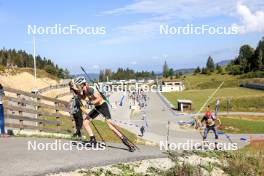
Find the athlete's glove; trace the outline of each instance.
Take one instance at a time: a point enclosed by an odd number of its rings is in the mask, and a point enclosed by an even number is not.
[[[88,102],[88,105],[93,105],[93,104],[92,100],[88,100],[87,104]]]
[[[70,90],[71,90],[75,93],[79,93],[79,90],[77,86],[71,81],[69,84]]]

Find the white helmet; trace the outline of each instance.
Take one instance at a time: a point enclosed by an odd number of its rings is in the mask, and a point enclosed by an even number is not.
[[[84,83],[86,83],[86,79],[84,77],[80,76],[81,77],[77,77],[74,81],[74,82],[76,85],[80,85]]]

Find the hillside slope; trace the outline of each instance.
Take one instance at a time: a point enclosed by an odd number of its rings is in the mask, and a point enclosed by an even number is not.
[[[26,91],[31,91],[34,89],[38,88],[38,89],[46,87],[51,85],[58,84],[58,81],[54,80],[50,78],[37,78],[35,82],[35,80],[33,75],[27,72],[20,72],[22,73],[12,74],[6,73],[2,74],[1,72],[0,77],[0,83],[5,87],[10,87],[21,90]]]

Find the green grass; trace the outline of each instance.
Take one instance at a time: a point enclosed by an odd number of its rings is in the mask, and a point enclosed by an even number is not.
[[[263,134],[264,132],[264,117],[257,117],[249,118],[251,117],[246,118],[236,117],[220,117],[222,124],[223,131],[227,132],[228,133],[238,133],[257,134]]]
[[[94,125],[96,126],[98,130],[101,134],[105,141],[110,142],[120,142],[120,139],[109,129],[107,124],[106,123],[106,122],[99,120],[93,120]],[[71,132],[73,126],[72,119],[70,118],[60,118],[61,126],[60,128],[66,130],[70,131],[69,132],[68,134],[73,132]],[[123,128],[119,127],[119,128],[131,141],[136,142],[137,142],[137,135]],[[101,140],[99,135],[92,125],[91,123],[91,126],[95,135],[97,139],[97,140]],[[49,117],[45,116],[47,117],[42,117],[43,119],[50,120],[54,120],[57,118],[53,117]],[[56,129],[56,125],[48,125],[45,127],[49,128]],[[86,136],[86,139],[88,135],[87,133],[84,129],[84,126],[81,133]]]
[[[250,175],[263,176],[264,174],[264,166],[263,168],[264,163],[264,159],[263,152],[264,154],[263,142],[259,142],[261,143],[257,143],[251,144],[244,148],[228,155],[229,156],[223,155],[222,159],[228,162],[228,166],[224,166],[223,168],[226,173],[230,175],[239,175],[243,176]]]
[[[179,79],[175,79],[173,80],[179,81],[183,81],[184,84],[186,89],[188,90],[197,89],[213,89],[217,88],[217,86],[221,84],[222,81],[225,81],[223,88],[232,87],[239,87],[240,84],[245,82],[264,83],[264,78],[250,78],[244,77],[240,75],[236,76],[227,74],[219,74],[213,73],[209,75],[201,74],[195,74],[197,75],[191,74],[187,74],[183,76]],[[170,79],[164,79],[164,81],[170,81]]]
[[[257,96],[247,97],[242,97],[234,98],[230,99],[230,104],[229,106],[227,105],[228,99],[223,100],[221,104],[220,105],[220,111],[227,111],[227,107],[229,110],[230,111],[247,112],[264,112],[264,100],[263,102],[264,96],[262,95],[255,95]],[[213,106],[214,104],[212,103],[211,105]]]
[[[177,99],[187,99],[192,100],[193,104],[193,110],[197,110],[197,112],[202,105],[208,98],[208,94],[209,95],[215,90],[211,89],[206,89],[208,90],[194,90],[179,92],[171,92],[161,93],[175,106],[173,107],[177,107]]]
[[[263,142],[256,142],[258,143],[254,143],[250,144],[243,148],[236,151],[205,151],[207,152],[195,151],[194,154],[195,154],[202,157],[211,157],[215,158],[226,164],[222,164],[218,165],[225,173],[226,175],[237,176],[252,176],[250,175],[263,176],[264,174],[264,157],[263,155],[264,151]]]
[[[228,105],[229,111],[249,111],[253,112],[257,111],[260,112],[264,112],[264,91],[244,88],[236,87],[232,87],[234,88],[221,88],[215,95],[211,100],[209,103],[213,108],[217,97],[218,98],[220,99],[220,111],[227,111],[227,103],[229,100],[230,104]],[[193,111],[198,111],[202,106],[215,90],[216,89],[204,89],[202,90],[186,90],[182,92],[175,92],[163,93],[164,96],[176,107],[177,107],[177,99],[187,99],[192,100],[193,104]]]
[[[244,83],[247,82],[253,83],[257,83],[264,84],[264,78],[246,78],[248,79],[244,79],[240,82]]]
[[[190,75],[185,75],[183,78],[183,82],[187,90],[194,89],[213,89],[217,88],[217,86],[221,84],[222,81],[225,81],[225,85],[224,83],[223,87],[238,87],[241,81],[238,76],[234,76],[226,74],[216,74],[206,75],[200,74],[196,75],[188,74]]]

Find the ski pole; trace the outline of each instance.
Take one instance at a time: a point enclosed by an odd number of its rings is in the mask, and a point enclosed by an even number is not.
[[[130,139],[119,130],[117,126],[110,122],[111,125],[116,128],[116,129],[122,136],[126,137],[129,142],[135,147],[139,150],[140,150]],[[84,107],[82,102],[80,101],[81,106],[82,104],[81,110],[87,114],[88,114],[88,112]],[[95,126],[93,122],[91,121],[93,126],[94,126],[96,130],[100,137],[103,141],[104,143],[104,141],[100,133],[99,132],[99,131]],[[97,111],[96,112],[100,114],[106,119],[106,117],[99,111],[95,108],[93,108]],[[117,134],[116,135],[119,137]]]
[[[105,143],[105,141],[101,134],[91,119],[91,122],[93,126],[97,132],[103,142]]]
[[[125,135],[124,134],[116,125],[111,122],[109,123],[116,128],[118,132],[128,140],[128,142],[132,144],[136,149],[140,150],[140,148],[135,145],[129,138]]]
[[[111,122],[109,122],[121,135],[127,139],[129,143],[130,143],[136,148],[139,150],[140,150],[139,147],[137,147],[124,133],[116,126],[118,125],[116,125]],[[95,108],[96,111],[100,114],[106,119],[106,117],[99,111]],[[115,134],[120,138],[116,133]]]
[[[128,142],[132,144],[132,146],[133,146],[139,150],[141,149],[138,147],[125,135],[124,134],[116,125],[111,122],[109,122],[120,134],[128,140]],[[106,117],[99,111],[95,108],[94,109],[106,119]],[[113,133],[115,134],[120,138],[115,132]]]
[[[92,120],[90,121],[97,132],[103,142],[105,143],[105,141],[101,134],[95,125]],[[80,99],[78,99],[79,102],[81,106],[80,108],[82,111],[83,112],[86,114],[88,114],[88,112],[84,107],[84,106]]]
[[[82,66],[81,67],[82,72],[83,71],[85,75],[89,80],[91,82],[94,84],[95,83],[86,72]]]
[[[223,131],[219,131],[218,134],[224,134],[225,136],[229,141],[229,142],[233,143],[233,142],[230,137],[231,136],[229,136],[225,133]]]
[[[81,69],[85,75],[90,81],[91,82],[94,84],[96,84],[95,86],[97,90],[100,94],[102,97],[107,103],[108,104],[111,106],[110,102],[106,97],[99,89],[99,87],[98,89],[99,85],[94,82],[90,77],[83,67],[81,65]]]
[[[168,121],[168,125],[167,134],[167,142],[168,148],[170,146],[169,143],[169,139],[170,125],[170,121]]]
[[[118,125],[116,125],[111,122],[109,122],[120,134],[128,140],[128,142],[132,144],[133,146],[139,150],[140,150],[139,147],[138,147],[125,135],[124,134],[117,126]],[[95,108],[94,109],[106,119],[106,117],[99,111]]]

